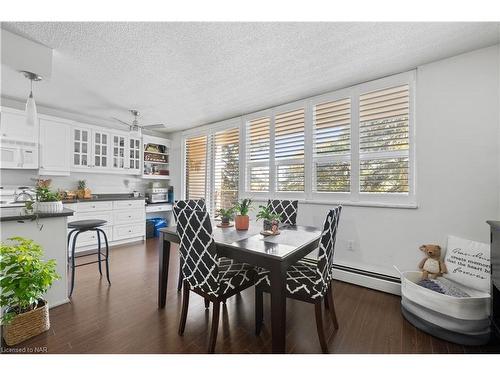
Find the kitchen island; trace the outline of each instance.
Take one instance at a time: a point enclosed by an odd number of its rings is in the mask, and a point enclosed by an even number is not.
[[[52,307],[69,302],[68,296],[67,267],[67,246],[66,242],[67,226],[67,221],[68,217],[73,215],[73,210],[65,208],[62,212],[50,214],[41,213],[37,215],[27,213],[23,207],[1,208],[0,215],[1,241],[4,242],[9,238],[14,237],[21,237],[30,239],[41,245],[44,251],[44,259],[54,259],[57,263],[56,270],[61,278],[55,281],[52,286],[48,291],[46,297],[50,307]]]

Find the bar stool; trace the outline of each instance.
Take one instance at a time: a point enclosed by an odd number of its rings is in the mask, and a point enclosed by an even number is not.
[[[71,250],[71,284],[69,297],[71,297],[74,288],[75,268],[78,267],[90,264],[98,263],[99,272],[102,277],[101,262],[105,260],[107,282],[111,285],[109,274],[109,248],[106,233],[100,228],[108,222],[104,220],[91,219],[89,220],[81,220],[68,223],[68,228],[72,229],[68,235],[68,248],[72,237],[74,233]],[[94,231],[97,233],[98,247],[97,253],[83,255],[76,257],[77,258],[97,254],[98,260],[75,265],[75,254],[76,241],[79,234],[88,231]],[[103,235],[105,242],[106,250],[105,254],[101,253],[101,241],[100,234]],[[105,258],[101,260],[101,254]]]

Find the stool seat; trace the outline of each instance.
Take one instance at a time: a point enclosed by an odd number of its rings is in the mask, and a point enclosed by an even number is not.
[[[107,222],[106,220],[90,219],[86,220],[81,220],[75,221],[68,223],[68,228],[83,229],[88,229],[98,227],[100,227],[106,224]]]

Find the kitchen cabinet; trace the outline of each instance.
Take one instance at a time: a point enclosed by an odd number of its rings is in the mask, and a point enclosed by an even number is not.
[[[93,162],[92,167],[99,168],[109,168],[109,141],[110,137],[109,133],[96,130],[92,131],[92,143],[93,147],[92,149],[94,157],[94,161]]]
[[[39,148],[39,171],[40,175],[68,176],[70,172],[71,144],[71,133],[70,124],[65,122],[41,118],[39,126],[39,137],[40,141]]]
[[[113,155],[112,158],[112,168],[117,169],[123,170],[126,168],[125,163],[125,156],[126,140],[125,136],[121,135],[113,135],[112,138],[113,139],[112,144]]]
[[[91,131],[89,128],[75,127],[72,131],[72,164],[74,168],[86,169],[91,167],[91,163],[89,162],[91,153]]]
[[[129,167],[132,172],[137,174],[141,174],[141,138],[129,137],[129,147],[128,151],[129,159]]]
[[[77,220],[94,219],[106,220],[107,224],[100,228],[106,232],[110,246],[145,239],[145,202],[143,199],[135,200],[129,200],[107,201],[94,201],[65,204],[65,207],[75,211],[74,215],[68,218],[68,222]],[[78,252],[97,249],[97,238],[94,231],[86,233],[85,237],[83,234],[78,237],[76,251]]]
[[[26,115],[24,111],[3,107],[2,106],[0,122],[0,133],[1,137],[13,141],[18,141],[32,143],[38,143],[38,123],[34,126],[30,126],[26,124]]]

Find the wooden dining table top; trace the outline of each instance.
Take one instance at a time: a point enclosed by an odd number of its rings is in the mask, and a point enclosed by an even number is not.
[[[321,230],[311,226],[290,225],[286,224],[279,227],[280,233],[276,235],[265,236],[260,233],[262,229],[262,224],[258,222],[251,222],[248,230],[236,230],[234,226],[223,228],[216,226],[217,222],[212,220],[212,234],[216,245],[220,245],[242,251],[254,253],[256,255],[277,259],[282,259],[287,257],[318,240],[321,235]],[[179,243],[175,225],[159,229],[163,234],[168,236],[170,241]]]

